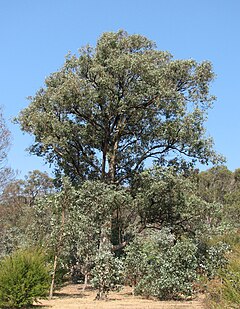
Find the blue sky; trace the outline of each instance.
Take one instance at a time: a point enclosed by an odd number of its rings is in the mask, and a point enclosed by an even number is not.
[[[95,45],[97,39],[104,31],[116,31],[122,28],[131,34],[138,33],[146,36],[156,42],[159,49],[170,51],[176,59],[183,59],[192,58],[198,61],[209,60],[213,63],[216,78],[212,86],[211,92],[218,98],[209,114],[209,119],[206,125],[207,132],[215,139],[215,149],[227,157],[227,165],[232,171],[240,166],[240,137],[240,108],[239,99],[240,77],[240,42],[239,38],[240,26],[240,0],[123,0],[119,1],[109,0],[20,0],[0,0],[0,37],[1,41],[0,56],[1,79],[0,86],[0,105],[4,105],[4,114],[12,134],[12,145],[8,161],[12,168],[20,170],[22,176],[32,169],[49,170],[48,166],[44,164],[42,159],[29,155],[25,150],[31,143],[32,139],[27,134],[23,135],[18,126],[11,123],[10,119],[17,115],[19,111],[28,105],[27,96],[33,95],[44,83],[45,77],[60,68],[68,51],[77,52],[78,48],[87,44]]]

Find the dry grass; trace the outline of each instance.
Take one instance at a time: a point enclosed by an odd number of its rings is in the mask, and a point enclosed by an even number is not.
[[[193,300],[185,301],[160,301],[150,300],[144,299],[138,296],[134,297],[131,293],[131,288],[125,288],[121,291],[117,293],[109,293],[109,301],[95,301],[96,291],[89,288],[82,292],[82,285],[69,285],[56,292],[52,300],[41,300],[41,304],[37,305],[36,308],[53,309],[121,309],[185,309],[204,309],[203,300],[203,296],[201,295],[197,298]]]

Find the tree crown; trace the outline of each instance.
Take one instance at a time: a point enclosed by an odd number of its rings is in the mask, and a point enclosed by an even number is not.
[[[215,98],[209,94],[209,86],[214,77],[211,64],[207,61],[198,64],[195,60],[173,60],[170,53],[157,50],[154,43],[141,35],[130,35],[123,31],[104,33],[97,42],[96,49],[89,46],[80,49],[78,56],[69,54],[62,68],[48,77],[45,82],[45,87],[40,89],[32,99],[30,105],[19,114],[18,120],[23,130],[35,135],[35,141],[30,150],[34,154],[45,157],[47,161],[56,163],[57,168],[74,179],[101,179],[105,181],[119,183],[124,182],[143,169],[146,160],[154,160],[161,164],[165,164],[171,160],[178,163],[180,158],[191,158],[194,163],[198,159],[201,163],[216,162],[219,158],[213,150],[213,142],[211,138],[206,137],[204,126],[207,112]]]

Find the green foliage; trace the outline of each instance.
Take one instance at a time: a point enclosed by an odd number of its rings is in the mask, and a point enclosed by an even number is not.
[[[197,177],[198,189],[198,193],[200,197],[204,200],[208,202],[217,202],[222,204],[224,217],[223,215],[224,221],[232,228],[239,228],[240,216],[240,176],[240,170],[236,169],[233,173],[225,166],[216,166],[206,171],[199,173]]]
[[[229,245],[225,242],[219,241],[212,243],[208,241],[209,242],[198,242],[198,249],[197,253],[198,263],[198,272],[202,275],[209,277],[207,278],[211,278],[215,277],[219,270],[224,267],[227,263],[226,254],[229,250],[230,249]]]
[[[118,258],[115,258],[113,254],[109,251],[100,251],[97,255],[95,261],[95,266],[91,272],[92,276],[91,284],[96,288],[97,288],[98,292],[96,299],[106,299],[109,292],[111,291],[118,290],[122,287],[124,275],[123,267],[124,267],[123,261]]]
[[[45,197],[54,191],[52,178],[51,180],[48,175],[37,170],[34,170],[27,175],[24,180],[15,180],[9,183],[5,188],[0,197],[0,256],[4,256],[7,255],[21,247],[31,246],[33,242],[33,237],[34,233],[28,233],[28,231],[34,223],[34,206],[39,198],[45,196]],[[33,229],[33,232],[38,232]]]
[[[162,164],[168,162],[170,154],[176,164],[187,157],[204,163],[210,161],[215,162],[220,159],[212,149],[212,139],[205,137],[204,123],[207,112],[215,98],[209,94],[209,86],[214,77],[211,64],[207,61],[199,63],[191,59],[187,60],[174,60],[170,53],[157,50],[154,43],[141,35],[130,35],[123,31],[105,33],[99,38],[96,48],[88,46],[81,49],[78,56],[69,54],[62,68],[48,77],[45,81],[45,87],[40,89],[35,96],[30,98],[31,104],[22,111],[18,119],[22,129],[35,137],[35,142],[31,148],[31,152],[46,159],[49,163],[55,163],[58,170],[69,176],[72,181],[80,183],[82,179],[100,179],[104,181],[122,183],[130,180],[136,172],[141,172],[146,160],[155,160]]]
[[[145,270],[145,264],[143,261],[143,239],[139,237],[137,237],[126,247],[124,251],[126,255],[125,260],[125,270],[126,282],[134,288],[135,288],[136,284],[139,282],[142,277]]]
[[[75,188],[69,183],[64,185],[61,191],[41,199],[33,206],[34,224],[29,227],[28,233],[32,238],[36,244],[40,242],[52,253],[58,251],[59,255],[58,271],[62,268],[75,270],[83,275],[89,275],[92,268],[94,266],[95,260],[101,240],[103,229],[107,226],[106,232],[110,242],[111,236],[111,222],[114,220],[115,227],[120,219],[120,213],[127,212],[132,202],[132,198],[124,188],[120,188],[98,181],[85,181],[81,187]],[[122,219],[121,224],[126,224],[127,219]],[[64,225],[62,222],[64,213]],[[61,235],[61,243],[59,240]],[[119,243],[112,243],[114,245]]]
[[[232,189],[234,177],[233,179],[233,173],[225,166],[216,166],[204,172],[201,172],[198,176],[198,189],[199,193],[202,197],[202,198],[208,202],[218,202],[223,203],[225,194],[231,190],[229,189]]]
[[[135,202],[139,212],[141,228],[156,228],[160,229],[164,227],[170,228],[176,235],[184,235],[194,237],[201,235],[207,230],[209,235],[212,233],[216,233],[225,228],[222,221],[223,213],[223,208],[221,204],[204,202],[204,200],[197,196],[196,188],[191,178],[184,175],[184,173],[177,172],[174,168],[163,168],[158,166],[142,172],[138,177],[135,184]]]
[[[238,186],[235,190],[229,191],[230,192],[225,195],[225,208],[224,206],[225,215],[227,219],[231,224],[233,227],[240,228],[240,189]]]
[[[162,230],[162,231],[153,233],[146,239],[140,239],[140,245],[137,238],[126,250],[126,263],[127,273],[130,274],[130,278],[135,280],[136,287],[134,292],[146,296],[153,296],[161,299],[178,298],[184,295],[184,296],[191,295],[193,290],[192,286],[197,274],[197,269],[196,246],[190,240],[175,240],[173,235],[167,230]],[[139,251],[135,251],[136,247],[138,247]]]
[[[77,262],[83,275],[89,274],[95,262],[95,260],[98,250],[102,226],[111,220],[112,213],[116,207],[115,198],[118,193],[114,189],[113,187],[97,181],[85,181],[82,186],[75,191],[75,200],[68,213],[68,222],[66,222],[66,235],[67,233],[66,241],[70,249],[72,262],[73,261]],[[111,234],[111,230],[107,232]]]
[[[50,279],[49,272],[46,266],[45,255],[40,250],[30,249],[29,250],[17,251],[13,255],[5,257],[0,263],[0,306],[5,308],[21,308],[32,305],[39,297],[44,297],[47,295],[50,283]]]
[[[167,168],[155,167],[140,174],[135,180],[130,188],[112,185],[99,181],[84,181],[81,186],[75,187],[65,178],[61,189],[55,193],[44,195],[35,200],[31,208],[31,224],[27,225],[26,234],[33,244],[43,244],[52,257],[57,255],[57,264],[56,273],[62,273],[75,269],[87,278],[95,264],[94,270],[104,264],[99,254],[99,247],[102,256],[107,252],[103,247],[107,244],[108,250],[117,250],[121,248],[117,253],[118,256],[122,254],[122,250],[128,241],[132,239],[134,235],[144,235],[132,242],[125,251],[126,255],[127,280],[136,287],[135,291],[147,296],[152,295],[159,298],[176,298],[181,294],[186,295],[191,294],[192,285],[197,271],[210,276],[223,264],[224,247],[205,245],[201,247],[202,233],[206,239],[221,230],[222,206],[218,203],[207,203],[195,194],[195,188],[191,178],[173,168]],[[180,254],[182,245],[185,256],[188,260],[189,268],[180,268],[177,264],[186,265]],[[101,289],[101,298],[109,292],[109,283],[104,283],[107,287]],[[192,251],[192,261],[187,253],[187,245]],[[106,280],[114,281],[107,270],[108,276]],[[149,236],[147,232],[150,228],[154,232]],[[191,267],[197,259],[197,268]],[[109,259],[108,264],[119,261]]]

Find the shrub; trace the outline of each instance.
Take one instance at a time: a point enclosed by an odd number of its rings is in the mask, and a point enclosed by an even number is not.
[[[136,287],[136,292],[147,296],[151,295],[160,299],[168,299],[179,298],[181,294],[188,296],[192,294],[192,284],[196,277],[196,267],[197,265],[195,255],[196,249],[194,245],[187,242],[180,242],[180,241],[164,253],[160,253],[155,258],[148,262],[149,266],[146,273]]]
[[[16,252],[10,256],[5,257],[0,263],[0,308],[24,308],[29,306],[40,297],[46,297],[49,289],[50,276],[45,262],[45,256],[39,249],[29,249]]]
[[[217,241],[213,243],[209,242],[198,242],[198,249],[197,253],[198,265],[198,270],[199,274],[205,276],[209,279],[213,279],[221,268],[222,268],[226,265],[227,261],[226,256],[226,252],[228,252],[230,247],[227,243],[220,241],[215,240]]]
[[[147,297],[152,296],[162,299],[178,298],[183,295],[188,296],[192,294],[192,287],[193,283],[196,278],[197,263],[196,252],[196,245],[189,240],[180,240],[175,242],[174,237],[167,229],[164,229],[158,233],[154,233],[147,238],[140,240],[140,245],[135,244],[137,240],[132,243],[126,251],[127,255],[126,260],[126,269],[131,275],[131,279],[135,279],[134,285],[136,284],[135,292]],[[134,250],[138,247],[137,251]]]
[[[122,287],[123,279],[123,263],[119,258],[115,258],[110,251],[101,251],[97,256],[95,260],[95,266],[91,273],[93,277],[91,282],[94,287],[98,289],[98,293],[95,299],[106,299],[109,292],[113,290],[118,290]]]

